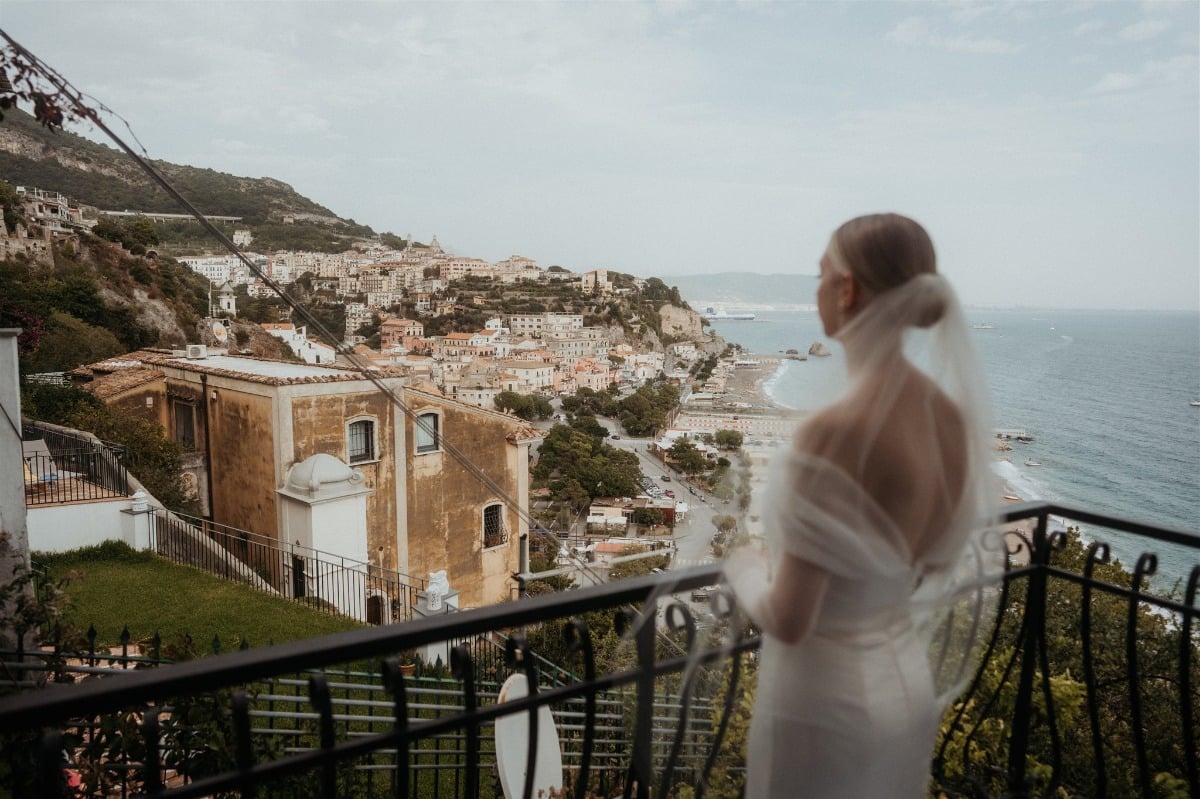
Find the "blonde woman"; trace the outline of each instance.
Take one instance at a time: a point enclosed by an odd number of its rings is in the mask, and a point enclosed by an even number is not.
[[[850,220],[835,231],[821,260],[817,303],[824,330],[844,348],[849,380],[843,396],[811,417],[772,468],[765,518],[768,553],[743,548],[730,556],[725,571],[740,603],[764,634],[747,766],[747,797],[925,797],[932,748],[946,698],[934,684],[925,623],[931,608],[961,585],[966,554],[987,506],[988,411],[985,386],[960,307],[949,284],[937,272],[933,243],[919,223],[898,214],[878,214]],[[906,354],[906,337],[919,328],[931,349],[921,368]]]

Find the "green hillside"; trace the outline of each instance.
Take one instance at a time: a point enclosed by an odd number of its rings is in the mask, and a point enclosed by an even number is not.
[[[30,186],[62,194],[97,210],[185,213],[184,209],[158,185],[123,151],[90,141],[67,130],[53,132],[41,126],[28,114],[10,109],[0,127],[0,179],[14,186]],[[275,179],[243,177],[151,159],[151,163],[199,210],[207,215],[242,217],[238,227],[251,229],[258,249],[299,249],[334,252],[349,248],[356,240],[378,238],[372,228],[338,217],[334,212],[295,192],[289,185]],[[165,254],[177,254],[184,249],[217,248],[195,223],[183,222],[155,225]]]

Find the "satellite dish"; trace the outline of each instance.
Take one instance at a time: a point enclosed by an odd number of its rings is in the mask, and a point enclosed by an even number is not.
[[[212,331],[216,339],[219,344],[225,344],[228,337],[228,332],[226,326],[219,321],[214,321],[212,325]]]
[[[506,799],[516,799],[523,796],[529,740],[529,710],[496,717],[495,726],[495,753],[502,790]],[[549,706],[543,705],[538,708],[535,769],[531,796],[550,796],[552,791],[556,794],[562,791],[564,783],[561,746]],[[515,673],[506,680],[498,696],[498,704],[528,696],[527,680],[524,673]]]

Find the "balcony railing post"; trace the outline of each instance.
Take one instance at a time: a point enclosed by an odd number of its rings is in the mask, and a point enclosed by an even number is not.
[[[143,747],[102,763],[107,774],[158,795],[156,783],[170,783],[170,795],[286,794],[296,773],[312,781],[309,792],[329,796],[387,785],[392,794],[464,799],[477,795],[495,754],[480,738],[506,710],[492,701],[502,669],[495,661],[496,641],[510,638],[505,632],[616,609],[622,655],[633,644],[635,661],[600,676],[583,622],[571,622],[567,650],[548,649],[581,668],[543,660],[531,647],[522,661],[532,690],[518,713],[556,707],[566,769],[573,770],[575,799],[590,791],[644,799],[685,781],[699,798],[708,787],[733,706],[742,700],[738,682],[759,639],[740,635],[722,645],[706,640],[694,659],[662,645],[654,600],[667,585],[682,593],[720,580],[717,566],[682,571],[668,583],[653,575],[451,614],[203,658],[161,669],[117,669],[118,659],[93,647],[82,653],[64,651],[60,635],[46,641],[54,650],[32,655],[46,662],[43,680],[67,682],[66,675],[88,674],[74,685],[0,696],[0,731],[55,728],[65,737],[33,751],[41,770],[23,777],[43,784],[40,795],[61,795],[72,770],[91,768],[86,747],[118,742],[133,729],[110,714],[141,714]],[[998,593],[996,629],[962,709],[933,768],[936,790],[951,796],[1149,795],[1159,784],[1200,798],[1195,696],[1200,566],[1193,568],[1183,593],[1151,589],[1149,557],[1142,559],[1130,582],[1100,570],[1106,547],[1097,544],[1078,562],[1079,545],[1047,524],[1058,506],[1028,504],[1009,513],[1034,523],[1027,562],[1011,566]],[[225,755],[214,774],[202,766],[207,729],[173,725],[155,734],[153,720],[169,721],[164,707],[187,707],[187,698],[239,689],[247,691],[233,715],[235,735],[217,740]],[[383,669],[383,682],[355,665],[430,646],[452,647],[451,667],[462,694],[428,679],[406,686],[394,659]],[[188,522],[159,511],[153,521],[159,546],[200,559],[206,542]],[[1078,511],[1089,523],[1135,533],[1200,554],[1200,538]],[[318,553],[307,569],[315,582],[341,561]],[[1079,661],[1084,681],[1072,673],[1062,692],[1051,694],[1051,678]],[[663,598],[668,637],[688,607]],[[306,700],[302,674],[326,674],[323,687]],[[274,541],[269,552],[306,554],[305,547]],[[721,592],[709,601],[714,618],[729,615]],[[692,666],[715,669],[693,691]],[[737,776],[732,763],[715,774],[723,782]],[[1095,759],[1107,754],[1106,774],[1096,774]],[[321,594],[361,590],[359,581]],[[530,742],[541,739],[536,723],[528,727]],[[1078,620],[1080,642],[1071,635]],[[159,639],[150,642],[157,660]]]
[[[1142,688],[1139,676],[1138,655],[1138,621],[1141,591],[1145,578],[1154,574],[1157,568],[1157,557],[1151,553],[1143,553],[1136,563],[1132,583],[1132,589],[1128,604],[1126,636],[1126,655],[1129,686],[1131,726],[1134,737],[1139,779],[1143,795],[1150,796],[1152,776],[1147,756],[1142,704]]]
[[[654,606],[643,607],[642,614],[634,619],[638,667],[636,719],[634,733],[635,737],[630,769],[630,780],[624,793],[626,799],[631,796],[631,785],[634,789],[637,799],[648,799],[652,780],[653,713],[655,682],[655,639],[656,615]]]
[[[1026,766],[1031,728],[1034,679],[1038,661],[1038,631],[1044,628],[1045,616],[1046,582],[1050,548],[1047,532],[1047,513],[1041,513],[1033,532],[1030,556],[1033,568],[1029,575],[1024,613],[1018,645],[1023,647],[1022,660],[1013,719],[1011,744],[1009,752],[1008,775],[1009,787],[1020,792],[1026,789]]]
[[[1182,742],[1185,754],[1189,786],[1192,796],[1200,796],[1200,753],[1197,746],[1194,711],[1192,702],[1193,688],[1191,681],[1193,652],[1192,651],[1194,613],[1188,613],[1183,616],[1180,638],[1180,696],[1183,737]],[[1198,588],[1200,588],[1200,565],[1196,565],[1190,572],[1185,593],[1185,605],[1193,609],[1197,607]]]

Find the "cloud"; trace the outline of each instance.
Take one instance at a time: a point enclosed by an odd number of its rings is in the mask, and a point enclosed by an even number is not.
[[[953,52],[994,55],[1015,53],[1021,50],[1020,46],[1001,39],[972,37],[964,34],[947,36],[931,31],[925,20],[918,18],[910,18],[899,23],[887,34],[887,38],[903,45],[917,47],[926,47]]]
[[[1197,69],[1200,68],[1200,59],[1192,55],[1179,55],[1168,59],[1148,62],[1136,73],[1120,72],[1108,73],[1088,90],[1089,94],[1107,94],[1127,92],[1150,86],[1173,86],[1190,84],[1192,92],[1195,88]]]
[[[1118,35],[1123,39],[1133,41],[1144,41],[1156,37],[1170,28],[1172,24],[1169,20],[1159,19],[1146,19],[1125,27],[1120,30]]]
[[[1133,90],[1142,84],[1142,77],[1127,73],[1108,73],[1089,89],[1089,93],[1098,94],[1118,93]]]

